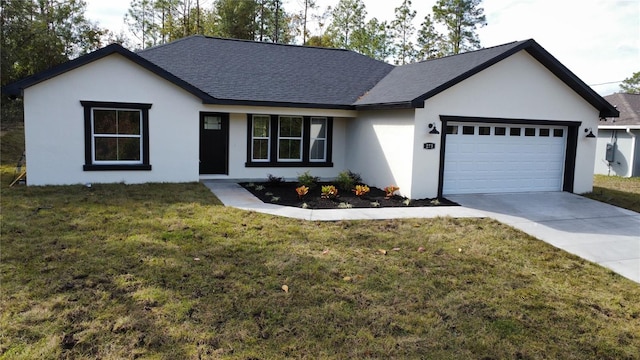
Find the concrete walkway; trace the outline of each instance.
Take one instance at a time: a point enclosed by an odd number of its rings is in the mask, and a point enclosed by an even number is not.
[[[458,218],[469,217],[481,218],[489,217],[516,228],[561,249],[606,267],[632,280],[640,283],[640,214],[569,193],[563,192],[510,194],[453,195],[446,197],[462,206],[427,208],[401,208],[317,210],[296,208],[264,203],[236,183],[210,181],[204,180],[204,184],[227,206],[279,216],[307,220],[326,221],[373,219],[454,217]]]

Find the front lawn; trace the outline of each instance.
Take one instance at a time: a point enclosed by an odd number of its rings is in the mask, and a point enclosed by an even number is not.
[[[486,219],[453,219],[317,222],[300,221],[226,208],[201,184],[106,185],[57,187],[6,187],[14,168],[3,167],[1,196],[2,214],[0,266],[0,359],[121,358],[181,359],[372,358],[489,359],[640,359],[640,286],[604,268],[568,254],[500,223]]]
[[[615,176],[595,175],[593,192],[584,195],[584,196],[603,202],[638,212],[640,212],[640,177],[626,178]]]

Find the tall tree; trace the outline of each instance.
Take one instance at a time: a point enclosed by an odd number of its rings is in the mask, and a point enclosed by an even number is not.
[[[417,41],[418,47],[418,52],[417,56],[418,60],[423,60],[435,58],[443,56],[441,49],[440,50],[443,39],[442,35],[436,31],[430,15],[428,14],[425,18],[418,33],[418,37]]]
[[[476,32],[478,26],[482,27],[486,25],[486,19],[483,8],[479,6],[482,0],[439,0],[433,7],[434,21],[443,25],[447,31],[443,43],[446,47],[446,54],[457,54],[463,51],[476,49],[480,47],[480,41]]]
[[[219,0],[215,3],[216,17],[216,22],[218,23],[219,35],[225,37],[241,39],[254,40],[256,33],[256,24],[255,20],[257,5],[255,0]]]
[[[2,0],[0,14],[0,50],[1,81],[3,85],[59,64],[100,47],[107,32],[85,17],[86,5],[83,0]]]
[[[392,45],[392,40],[393,36],[390,27],[387,22],[381,22],[376,18],[372,18],[365,24],[364,28],[355,32],[353,37],[352,46],[353,50],[365,55],[381,61],[387,61],[394,53],[394,49]]]
[[[291,26],[291,16],[285,11],[282,0],[257,0],[256,20],[255,20],[257,29],[256,34],[256,41],[288,43],[292,41]]]
[[[634,73],[629,77],[625,79],[624,79],[620,85],[621,92],[625,93],[636,94],[640,94],[640,71]]]
[[[415,33],[415,28],[413,25],[413,20],[416,15],[416,11],[411,9],[411,0],[404,0],[400,7],[395,8],[395,19],[391,22],[391,27],[393,31],[394,43],[395,51],[397,56],[395,62],[401,65],[415,61],[416,53],[412,39]]]
[[[134,37],[140,41],[140,48],[146,48],[158,44],[162,37],[160,33],[160,28],[156,22],[156,13],[157,9],[155,4],[155,0],[132,0],[129,8],[125,17],[125,21]]]
[[[302,37],[303,37],[302,41],[303,45],[306,44],[309,35],[308,30],[308,26],[309,12],[316,8],[316,4],[315,0],[302,0],[303,4],[301,15],[302,25],[303,29],[302,30]]]
[[[366,13],[365,5],[362,0],[340,0],[336,7],[331,11],[332,19],[328,29],[335,41],[335,45],[345,49],[353,49],[352,42],[354,38],[354,33],[356,33],[364,28]]]

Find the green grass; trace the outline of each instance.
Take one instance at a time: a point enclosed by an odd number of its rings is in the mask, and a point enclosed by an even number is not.
[[[581,359],[640,359],[640,286],[608,270],[557,249],[500,223],[486,219],[449,219],[373,221],[306,222],[226,208],[201,184],[106,185],[54,187],[7,187],[13,168],[3,168],[0,270],[0,359],[119,358],[178,359],[372,358]]]
[[[640,212],[640,177],[628,178],[613,176],[595,175],[593,192],[584,195],[584,196],[634,211]]]

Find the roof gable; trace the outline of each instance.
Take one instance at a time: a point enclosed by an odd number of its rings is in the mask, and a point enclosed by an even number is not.
[[[118,54],[182,88],[206,101],[210,99],[208,95],[197,88],[170,73],[165,70],[119,45],[114,43],[105,47],[49,69],[18,81],[8,85],[2,88],[2,93],[13,96],[23,96],[23,90],[27,88],[62,74],[103,58],[114,54]]]
[[[549,53],[533,40],[526,40],[441,58],[401,66],[396,68],[392,71],[364,96],[355,103],[357,108],[416,107],[423,107],[425,100],[455,85],[477,73],[524,49],[533,57],[594,107],[600,111],[600,116],[618,116],[617,110],[570,71]]]

